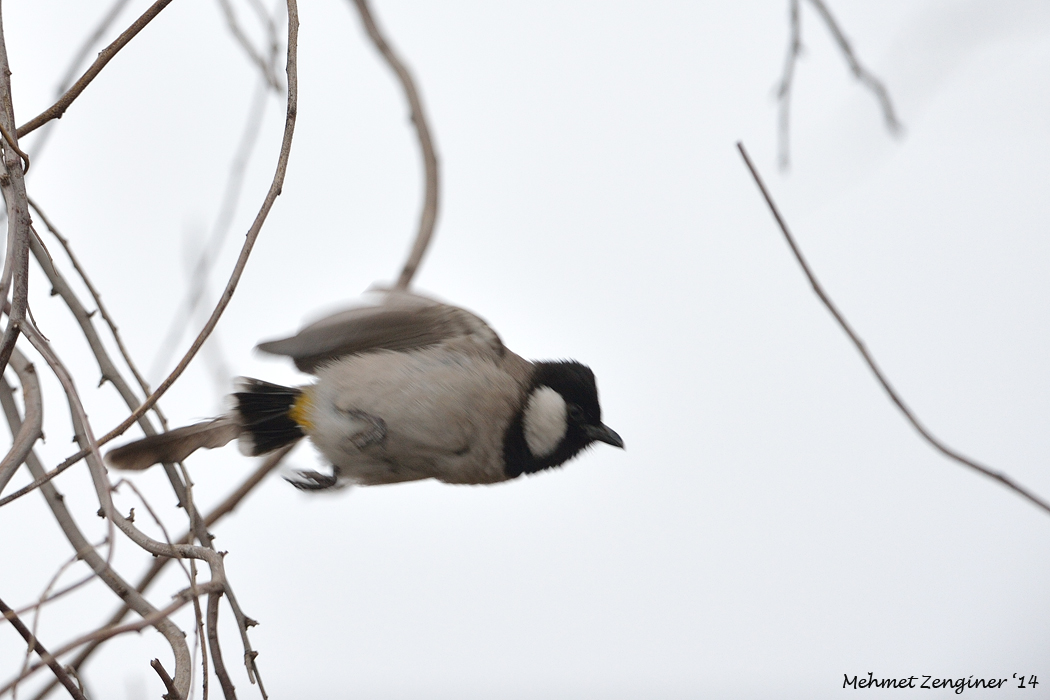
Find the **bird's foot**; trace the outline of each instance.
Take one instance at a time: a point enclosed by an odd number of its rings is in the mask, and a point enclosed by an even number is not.
[[[337,478],[334,474],[329,475],[314,471],[299,471],[297,474],[299,478],[295,479],[287,477],[284,479],[298,489],[305,491],[316,491],[332,489],[338,487],[338,482]]]

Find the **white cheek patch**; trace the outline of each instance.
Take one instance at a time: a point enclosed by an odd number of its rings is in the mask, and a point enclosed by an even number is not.
[[[565,401],[558,392],[548,386],[541,386],[534,390],[530,396],[523,418],[524,435],[528,449],[534,457],[546,457],[553,453],[565,436],[567,429],[567,409]]]

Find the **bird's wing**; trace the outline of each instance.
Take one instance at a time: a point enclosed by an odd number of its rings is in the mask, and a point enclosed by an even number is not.
[[[258,344],[258,348],[264,352],[291,357],[300,370],[314,374],[320,366],[338,358],[375,350],[407,350],[425,347],[460,338],[468,338],[475,341],[483,351],[501,357],[504,350],[498,335],[480,318],[469,311],[409,292],[390,291],[383,294],[379,303],[351,308],[323,318],[305,327],[292,337]]]

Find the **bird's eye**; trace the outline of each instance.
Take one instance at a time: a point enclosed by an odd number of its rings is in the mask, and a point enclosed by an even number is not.
[[[571,420],[575,422],[583,422],[584,418],[584,413],[582,409],[579,405],[575,404],[569,404],[568,409],[568,414]]]

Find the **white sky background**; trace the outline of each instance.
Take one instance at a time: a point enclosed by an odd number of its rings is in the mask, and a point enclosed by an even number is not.
[[[840,697],[843,674],[1046,677],[1037,690],[999,690],[995,696],[1050,697],[1050,518],[1008,490],[937,455],[905,423],[807,286],[733,146],[746,143],[818,275],[911,406],[940,438],[1050,498],[1050,332],[1050,196],[1050,5],[1034,0],[830,2],[859,56],[887,84],[906,129],[902,139],[887,135],[873,96],[853,81],[815,12],[803,4],[804,57],[798,66],[792,113],[792,171],[777,172],[775,90],[787,42],[787,1],[709,3],[376,3],[374,12],[421,85],[441,159],[443,209],[416,286],[478,312],[525,358],[579,358],[597,373],[606,422],[625,437],[625,453],[601,445],[562,469],[490,488],[420,483],[308,496],[274,475],[214,532],[240,603],[261,625],[251,631],[266,687],[274,698],[437,698]],[[188,258],[214,220],[256,78],[211,1],[178,0],[124,50],[66,113],[29,174],[28,190],[75,246],[143,368],[148,367],[186,288]],[[251,348],[397,274],[415,229],[421,198],[421,165],[403,97],[345,0],[317,0],[301,5],[299,112],[288,177],[216,337],[231,371],[278,382],[306,382],[287,363],[254,354]],[[3,15],[19,124],[47,106],[74,50],[109,2],[7,1]],[[17,608],[33,600],[71,552],[38,495],[0,509],[0,597]],[[110,386],[94,389],[98,373],[66,310],[33,267],[32,311],[74,370],[100,435],[126,415]],[[147,661],[173,662],[160,634],[149,631],[115,640],[86,667],[95,698],[156,697],[163,691]],[[283,99],[271,98],[238,213],[211,280],[213,304],[272,176],[283,123]],[[97,582],[43,613],[40,639],[55,647],[109,617],[115,598]],[[215,414],[224,393],[202,355],[161,403],[174,425]],[[189,460],[204,511],[255,467],[232,447]],[[39,451],[49,467],[71,453],[69,419],[56,382],[44,371],[47,443]],[[83,467],[57,479],[90,538],[105,535]],[[176,533],[185,529],[162,472],[133,476]],[[224,606],[224,655],[241,697],[257,697],[243,671],[239,641]],[[6,626],[0,633],[0,676],[7,680],[21,663],[21,640]],[[149,560],[124,539],[117,547],[116,566],[134,580]],[[149,595],[160,606],[186,581],[172,567]],[[315,468],[318,460],[307,446],[294,452],[289,468]],[[148,3],[135,0],[118,23],[122,30]],[[157,536],[140,505],[138,523]],[[121,509],[138,504],[123,490]],[[192,614],[177,617],[191,635]]]

